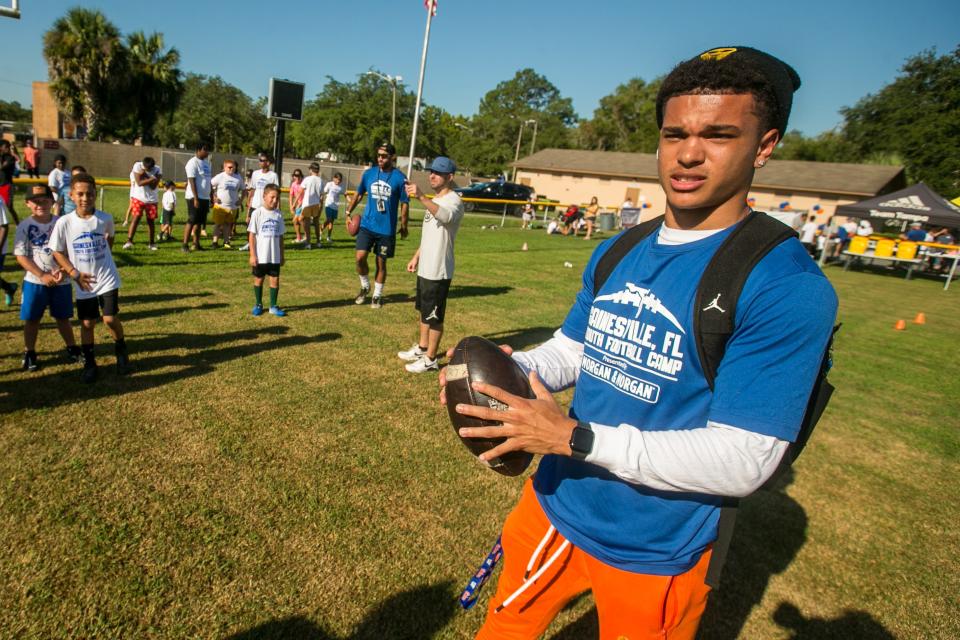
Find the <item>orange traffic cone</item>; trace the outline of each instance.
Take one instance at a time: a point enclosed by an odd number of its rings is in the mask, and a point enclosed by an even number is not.
[[[914,324],[918,324],[921,325],[926,324],[926,320],[925,315],[923,312],[919,312],[916,316],[913,321]]]
[[[906,324],[905,320],[901,319],[895,323],[894,329],[900,331],[905,330],[906,328]]]
[[[525,242],[524,242],[521,249],[523,251],[528,251],[528,244]]]

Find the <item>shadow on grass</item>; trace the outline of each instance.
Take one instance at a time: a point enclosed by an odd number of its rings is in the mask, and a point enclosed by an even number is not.
[[[774,488],[759,492],[741,503],[734,535],[722,576],[720,589],[710,594],[697,638],[701,640],[734,640],[740,637],[749,614],[762,600],[771,577],[787,569],[806,540],[807,517],[803,507],[783,491],[793,480],[793,472],[790,468]],[[794,604],[782,602],[772,618],[779,626],[792,631],[791,639],[799,640],[863,638],[870,640],[886,640],[895,637],[866,612],[849,611],[839,618],[831,620],[804,617]],[[600,637],[596,607],[588,612],[553,636],[551,640],[575,640]]]
[[[506,344],[510,346],[515,350],[521,350],[541,344],[552,337],[557,327],[542,327],[532,327],[524,329],[510,330],[484,336],[488,339],[498,344]]]
[[[341,640],[380,640],[387,638],[394,640],[410,640],[433,637],[446,626],[456,611],[456,599],[451,589],[452,583],[448,581],[432,585],[419,586],[392,596],[372,610],[353,632]],[[226,640],[340,640],[339,636],[333,635],[312,621],[299,615],[267,622],[247,630],[228,636]]]
[[[505,286],[490,287],[478,286],[451,286],[449,297],[458,299],[472,297],[501,295],[510,292],[513,287]],[[316,309],[327,309],[355,305],[354,297],[323,300],[300,305],[286,306],[283,308],[288,311],[298,311]],[[416,300],[411,294],[398,292],[390,294],[384,296],[383,304],[401,304],[412,303]],[[369,295],[368,300],[365,304],[369,304]]]
[[[140,391],[213,372],[219,364],[274,350],[311,343],[332,341],[342,336],[338,333],[327,333],[314,336],[288,335],[289,327],[281,325],[257,329],[215,334],[164,334],[158,337],[128,339],[128,346],[135,372],[126,378],[115,374],[111,343],[97,345],[100,376],[96,384],[86,385],[80,381],[80,368],[72,368],[5,382],[0,393],[0,414],[25,408],[40,409],[65,405],[73,402],[106,397]],[[193,351],[185,355],[173,354],[144,356],[153,352],[185,348]],[[247,341],[243,345],[221,346],[238,341]],[[157,371],[168,368],[174,369],[161,373]]]
[[[482,297],[503,295],[513,290],[513,287],[507,286],[497,286],[493,287],[483,286],[465,285],[467,286],[451,286],[449,296],[451,298],[457,298]]]
[[[136,304],[160,302],[173,301],[179,301],[188,298],[207,297],[211,295],[211,292],[205,291],[203,292],[162,293],[128,295],[124,292],[122,296],[122,301],[127,304]]]
[[[858,640],[895,640],[895,636],[886,629],[869,614],[863,611],[845,611],[843,615],[835,619],[805,618],[797,607],[791,603],[782,601],[773,615],[773,620],[781,627],[791,631],[790,640],[845,640],[854,638]]]
[[[168,315],[196,311],[204,311],[229,307],[229,303],[206,303],[195,306],[164,307],[160,308],[128,310],[127,306],[156,301],[177,300],[193,297],[205,297],[210,293],[184,294],[149,294],[137,296],[126,296],[121,293],[120,302],[120,312],[119,316],[122,322],[160,317]],[[55,323],[46,315],[41,325],[41,333],[49,330],[56,333]],[[0,328],[0,333],[23,332],[23,322]],[[76,319],[71,317],[71,323],[76,333],[78,328]]]
[[[328,299],[300,305],[292,305],[283,307],[286,312],[316,309],[325,309],[354,306],[355,304],[354,297],[347,298]],[[414,299],[410,295],[402,293],[393,293],[383,297],[383,304],[412,303]],[[370,302],[370,296],[364,304],[369,306]]]
[[[786,570],[806,540],[807,517],[803,507],[784,491],[794,479],[794,469],[789,469],[772,489],[758,492],[741,503],[737,517],[736,527],[722,576],[720,589],[710,594],[698,636],[699,640],[733,640],[739,637],[742,629],[752,609],[761,602],[771,577]]]

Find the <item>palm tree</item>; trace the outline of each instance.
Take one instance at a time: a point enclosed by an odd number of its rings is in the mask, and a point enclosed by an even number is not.
[[[164,52],[164,43],[162,34],[154,33],[148,36],[140,30],[127,36],[128,88],[127,95],[135,100],[133,128],[135,135],[152,140],[154,126],[161,115],[170,114],[177,108],[182,91],[181,73],[178,66],[181,57],[175,47]]]
[[[99,11],[76,7],[69,10],[65,16],[58,19],[44,35],[44,56],[48,64],[51,91],[61,110],[76,120],[85,120],[91,138],[97,138],[102,134],[113,94],[123,76],[125,52],[118,29]]]

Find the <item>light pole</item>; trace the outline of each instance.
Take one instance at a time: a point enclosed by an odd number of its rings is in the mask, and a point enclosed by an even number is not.
[[[520,145],[521,145],[523,129],[525,125],[532,123],[535,125],[535,132],[533,142],[535,143],[537,119],[529,119],[527,120],[521,121],[520,129],[518,134],[518,138],[516,146],[513,171],[511,181],[515,181],[517,169],[516,164],[519,158]]]
[[[530,155],[534,154],[536,141],[538,130],[538,120],[534,119],[527,120],[528,123],[532,122],[534,124],[534,128],[530,151]]]
[[[397,87],[397,83],[403,80],[400,75],[394,76],[387,75],[371,70],[364,74],[365,75],[373,75],[390,83],[392,87],[392,109],[390,142],[394,145],[395,137],[396,111]]]

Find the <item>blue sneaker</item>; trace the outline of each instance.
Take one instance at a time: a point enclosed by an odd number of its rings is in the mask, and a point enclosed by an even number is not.
[[[10,283],[10,287],[5,293],[5,302],[6,306],[11,306],[14,301],[14,295],[19,285],[15,283]]]
[[[285,311],[280,308],[275,306],[269,308],[269,312],[274,315],[278,317],[284,317],[287,315]]]
[[[264,313],[263,308],[261,304],[257,304],[253,307],[252,311],[252,315],[255,316],[260,316]]]

